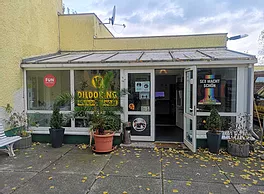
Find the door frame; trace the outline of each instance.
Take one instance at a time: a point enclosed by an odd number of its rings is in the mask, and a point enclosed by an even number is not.
[[[191,66],[191,67],[184,69],[184,89],[185,87],[184,94],[184,143],[192,152],[196,152],[196,124],[197,120],[196,115],[197,115],[196,111],[197,107],[197,67],[195,66]],[[186,83],[187,85],[187,80],[186,73],[192,71],[193,73],[193,77],[191,81],[193,86],[192,94],[192,114],[186,113],[186,102],[187,90]],[[187,139],[187,119],[190,119],[192,122],[192,142],[190,143]]]
[[[125,121],[128,121],[128,116],[131,115],[149,115],[150,117],[150,136],[132,136],[131,134],[131,140],[140,141],[154,141],[155,139],[155,70],[153,69],[145,69],[143,70],[124,70],[124,81],[125,81],[124,85],[127,90],[128,88],[128,74],[131,73],[150,73],[150,80],[151,90],[151,94],[150,101],[151,99],[150,106],[151,106],[150,109],[152,111],[147,112],[135,111],[128,111],[128,95],[125,96],[124,103],[124,117]]]

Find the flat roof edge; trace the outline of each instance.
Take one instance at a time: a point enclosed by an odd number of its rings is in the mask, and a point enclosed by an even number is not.
[[[181,37],[196,36],[218,36],[216,35],[222,36],[220,35],[224,36],[223,35],[227,36],[228,33],[214,33],[210,34],[193,34],[185,35],[187,34],[183,35],[167,35],[151,36],[136,36],[120,37],[115,37],[115,39],[128,39],[143,38],[167,38],[172,37],[170,38]],[[98,39],[112,39],[110,38],[95,38]]]

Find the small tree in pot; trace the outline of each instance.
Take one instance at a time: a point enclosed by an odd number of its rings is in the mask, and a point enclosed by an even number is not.
[[[123,109],[119,105],[115,106],[108,106],[105,104],[106,100],[105,94],[111,89],[111,85],[113,84],[114,76],[113,72],[109,71],[105,75],[102,80],[95,80],[96,90],[99,95],[95,100],[95,104],[93,108],[93,113],[91,116],[91,120],[90,124],[92,125],[92,132],[95,142],[95,152],[108,152],[112,151],[114,131],[120,130],[121,122],[120,115],[116,112],[122,112]],[[123,90],[119,93],[117,93],[115,97],[111,99],[113,104],[118,104],[120,94],[122,95],[126,92]]]
[[[210,152],[215,153],[219,153],[220,145],[221,145],[222,133],[220,130],[221,130],[222,123],[221,118],[216,108],[214,107],[213,107],[210,112],[210,116],[206,119],[206,124],[205,126],[208,131],[206,134],[207,136],[207,141],[209,149]]]
[[[66,129],[62,128],[63,118],[63,116],[60,112],[58,105],[54,104],[53,109],[53,111],[50,122],[50,128],[49,130],[51,138],[52,147],[55,148],[61,147],[62,145],[65,130]]]

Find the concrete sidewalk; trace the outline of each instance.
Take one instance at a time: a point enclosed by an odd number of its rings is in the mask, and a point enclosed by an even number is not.
[[[121,194],[126,193],[131,194],[152,193],[150,194],[187,193],[229,193],[264,193],[264,162],[257,157],[257,153],[249,158],[245,159],[237,158],[232,157],[225,153],[217,155],[212,155],[207,152],[199,152],[195,154],[185,151],[170,149],[150,149],[128,148],[120,148],[112,153],[99,155],[91,152],[90,149],[82,150],[73,145],[65,145],[61,148],[53,149],[50,145],[44,144],[35,145],[28,149],[16,151],[16,157],[12,158],[3,153],[0,156],[0,193],[29,194],[55,193],[72,194]]]

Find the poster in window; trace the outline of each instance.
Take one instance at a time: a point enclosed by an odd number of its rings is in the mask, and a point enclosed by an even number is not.
[[[198,83],[203,92],[203,99],[198,100],[198,104],[205,105],[221,105],[221,104],[220,100],[215,97],[215,94],[219,89],[221,85],[221,77],[218,75],[205,75],[205,77],[198,80]]]

